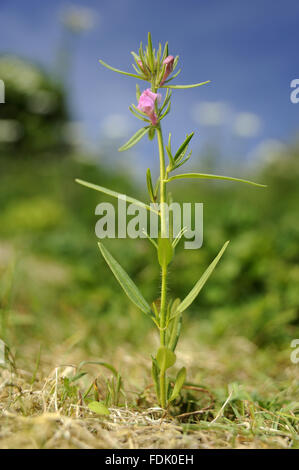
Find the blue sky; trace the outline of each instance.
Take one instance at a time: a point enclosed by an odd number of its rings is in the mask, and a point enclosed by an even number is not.
[[[179,143],[189,131],[196,130],[193,147],[198,150],[211,137],[218,147],[222,145],[237,149],[241,161],[262,142],[272,140],[288,141],[298,131],[299,104],[295,105],[290,102],[290,81],[299,77],[298,49],[299,37],[299,4],[297,0],[208,0],[187,0],[183,2],[166,0],[143,2],[135,0],[90,0],[66,2],[58,0],[43,3],[39,0],[0,0],[0,36],[1,52],[11,52],[53,67],[62,38],[62,27],[59,18],[61,12],[68,4],[89,8],[95,13],[94,27],[80,35],[72,45],[72,63],[68,82],[73,119],[83,122],[88,139],[101,144],[110,121],[106,117],[118,115],[124,120],[123,138],[129,137],[140,125],[128,111],[128,105],[135,100],[135,79],[122,77],[101,67],[98,62],[98,58],[125,70],[130,70],[132,61],[129,51],[137,49],[141,39],[145,43],[147,32],[151,31],[155,43],[169,41],[171,54],[180,56],[183,70],[176,82],[185,84],[210,79],[212,84],[192,90],[178,90],[174,92],[172,113],[165,124],[165,131],[171,130],[175,136],[174,142]],[[200,117],[201,103],[224,103],[227,108],[227,114],[221,126],[208,127]],[[235,130],[239,113],[254,114],[259,121],[258,129],[250,137],[241,137]],[[148,157],[152,154],[151,146],[145,143],[140,147]]]

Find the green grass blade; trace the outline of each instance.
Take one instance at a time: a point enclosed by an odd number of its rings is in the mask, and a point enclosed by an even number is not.
[[[120,74],[128,76],[142,80],[147,81],[139,75],[130,73],[128,72],[122,71],[111,66],[106,63],[100,59],[99,60],[99,61],[102,65],[108,69]]]
[[[164,88],[181,89],[185,89],[198,87],[204,85],[211,82],[210,81],[210,80],[207,81],[195,84],[185,85],[164,85],[160,88]]]
[[[198,295],[215,268],[223,254],[229,243],[229,241],[227,241],[222,248],[218,254],[209,266],[190,292],[177,308],[177,311],[182,313],[184,311],[188,308]]]
[[[152,317],[151,309],[149,305],[140,292],[136,285],[124,270],[105,247],[104,247],[102,243],[98,242],[98,245],[103,256],[108,265],[121,286],[126,294],[135,305],[146,314]]]
[[[197,179],[212,179],[225,180],[239,182],[248,184],[259,187],[268,187],[265,185],[261,184],[247,180],[244,179],[225,176],[209,174],[195,173],[188,173],[184,174],[180,174],[172,176],[166,180],[169,182],[178,179],[194,178]]]
[[[80,179],[75,179],[76,182],[81,185],[89,188],[103,193],[113,197],[116,198],[126,199],[127,202],[132,203],[138,206],[146,209],[146,210],[154,212],[156,215],[159,212],[150,206],[136,199],[126,195],[117,192],[101,186],[91,183],[85,181]]]
[[[123,146],[118,149],[121,152],[127,150],[137,144],[148,131],[149,131],[150,127],[148,126],[143,128],[142,128],[137,131]]]

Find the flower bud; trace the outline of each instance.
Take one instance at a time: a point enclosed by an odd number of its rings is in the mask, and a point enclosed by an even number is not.
[[[144,69],[143,64],[141,60],[137,60],[139,61],[137,62],[140,68],[143,72],[145,72]]]
[[[175,58],[171,55],[170,55],[166,57],[163,62],[163,65],[167,65],[166,66],[165,72],[161,81],[160,86],[162,86],[167,78],[171,73],[173,69],[174,59]]]

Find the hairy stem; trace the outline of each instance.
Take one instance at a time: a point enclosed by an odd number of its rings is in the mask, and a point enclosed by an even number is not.
[[[166,194],[165,156],[162,132],[160,123],[157,128],[157,137],[159,150],[160,166],[160,204],[161,226],[161,237],[163,238],[167,236],[166,216],[165,212]],[[161,347],[165,346],[166,340],[166,323],[167,301],[167,266],[166,264],[162,266],[161,283],[161,295],[160,318],[160,345]],[[161,370],[160,373],[160,403],[163,409],[166,405],[167,400],[166,395],[166,389],[165,384],[166,382],[165,371]]]

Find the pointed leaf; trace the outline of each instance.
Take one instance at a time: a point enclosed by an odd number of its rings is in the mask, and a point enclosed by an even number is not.
[[[149,131],[150,127],[148,126],[138,130],[123,146],[118,149],[119,151],[123,151],[127,150],[137,144],[145,134]]]
[[[163,346],[158,349],[157,356],[156,360],[160,370],[164,371],[174,365],[176,360],[176,355],[169,349]]]
[[[148,134],[148,136],[149,140],[153,140],[155,136],[155,129],[154,127],[150,127]]]
[[[260,187],[268,187],[265,185],[253,182],[248,180],[237,178],[225,176],[197,173],[187,173],[185,174],[181,174],[172,176],[168,178],[167,182],[178,179],[192,178],[207,179],[212,179],[225,180],[239,182],[248,184]]]
[[[168,348],[174,352],[178,342],[180,334],[182,323],[182,313],[172,309],[172,311],[171,315],[172,319],[170,323],[170,334],[168,342]]]
[[[172,401],[177,398],[184,384],[186,377],[186,368],[184,367],[182,367],[179,371],[177,375],[175,384],[169,401]]]
[[[150,123],[151,122],[147,119],[140,113],[135,110],[133,104],[132,107],[130,105],[129,109],[132,114],[136,117],[144,122]]]
[[[194,132],[193,132],[189,135],[187,135],[185,140],[179,148],[176,153],[174,157],[174,160],[177,160],[186,149],[190,141],[194,135]]]
[[[195,84],[187,85],[163,85],[162,88],[182,89],[185,89],[197,87],[204,85],[211,82],[210,81],[210,80],[207,81]]]
[[[130,76],[134,78],[137,78],[141,80],[145,80],[145,81],[147,80],[139,75],[135,74],[133,74],[128,72],[122,71],[111,66],[107,64],[103,61],[100,58],[99,61],[102,65],[108,69],[123,75]]]
[[[168,42],[166,42],[164,48],[163,53],[162,60],[163,62],[168,55],[169,55],[168,48]]]
[[[168,238],[162,238],[161,236],[158,240],[158,257],[159,263],[161,267],[166,266],[171,262],[173,255],[173,249],[172,244]]]
[[[202,276],[187,296],[181,303],[177,308],[177,311],[182,313],[182,312],[188,308],[198,295],[201,290],[212,273],[214,269],[218,263],[229,243],[229,241],[227,241],[222,248],[218,254],[206,270]]]
[[[160,117],[159,115],[159,121],[161,121],[170,111],[171,107],[171,103],[170,100],[166,109]]]
[[[152,33],[148,32],[148,56],[150,67],[153,71],[154,61],[154,56],[152,44],[151,34]]]
[[[151,173],[150,168],[148,168],[146,174],[146,178],[147,186],[150,197],[150,198],[154,204],[155,202],[155,198],[153,186],[152,181]]]
[[[95,190],[116,198],[122,199],[126,199],[126,201],[134,204],[145,209],[153,212],[157,214],[159,212],[150,206],[136,199],[126,195],[117,192],[101,186],[78,179],[75,179],[76,182],[81,185]]]
[[[181,73],[182,69],[179,69],[175,74],[170,77],[172,78],[170,78],[164,82],[166,84],[173,80],[174,79]]]
[[[135,284],[125,271],[113,257],[108,250],[104,247],[102,243],[98,242],[99,247],[102,254],[108,265],[121,286],[125,292],[132,302],[146,314],[152,317],[151,310],[150,306],[144,298]]]
[[[157,397],[159,400],[160,393],[159,374],[159,368],[156,359],[152,357],[152,369],[151,371]]]

